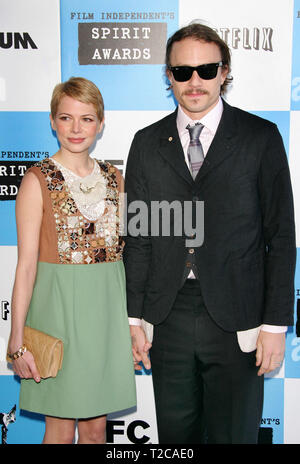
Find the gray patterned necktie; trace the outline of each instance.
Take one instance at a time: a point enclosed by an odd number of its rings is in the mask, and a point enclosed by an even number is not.
[[[191,168],[191,172],[193,179],[195,179],[199,170],[203,163],[204,159],[204,155],[202,146],[199,138],[204,125],[200,123],[197,123],[193,126],[188,125],[186,128],[189,132],[190,138],[190,143],[188,149],[188,157],[190,164]]]

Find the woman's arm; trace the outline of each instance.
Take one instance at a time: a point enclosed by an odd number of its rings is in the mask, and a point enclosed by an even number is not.
[[[12,298],[12,313],[11,332],[8,347],[8,353],[14,353],[23,345],[23,334],[26,317],[31,298],[36,275],[39,245],[39,239],[43,210],[42,192],[38,178],[32,172],[28,172],[24,177],[20,187],[16,202],[16,214],[18,245],[18,259]],[[24,355],[13,362],[13,366],[16,373],[21,377],[39,377],[31,353],[27,352]]]

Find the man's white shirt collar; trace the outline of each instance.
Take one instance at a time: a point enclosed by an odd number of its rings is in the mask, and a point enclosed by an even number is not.
[[[205,127],[210,132],[213,137],[216,132],[222,115],[223,109],[223,103],[221,98],[219,97],[218,103],[216,105],[212,110],[207,113],[204,117],[199,120],[193,120],[185,113],[180,105],[178,105],[177,121],[177,125],[179,136],[180,137],[187,132],[186,126],[189,124],[193,126],[196,122],[201,122]]]

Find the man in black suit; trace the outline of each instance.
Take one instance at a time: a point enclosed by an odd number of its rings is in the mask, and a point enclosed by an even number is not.
[[[167,75],[179,106],[174,113],[135,134],[128,158],[125,183],[128,205],[128,228],[124,258],[126,269],[128,310],[135,362],[143,361],[145,366],[152,369],[159,439],[161,443],[256,443],[261,419],[263,399],[263,374],[279,367],[284,357],[286,327],[293,324],[295,238],[293,204],[288,164],[281,136],[275,124],[228,105],[221,97],[229,83],[230,53],[227,46],[212,29],[200,24],[192,24],[176,32],[168,41],[166,55]],[[183,234],[178,235],[178,211],[162,209],[162,216],[153,218],[153,205],[163,201],[182,206]],[[136,212],[133,205],[147,205],[148,216],[138,231],[134,230]],[[152,346],[140,324],[142,318],[155,326]],[[165,235],[162,230],[167,218],[171,232]],[[197,207],[204,204],[204,225]],[[202,127],[200,135],[193,134],[197,125]],[[160,227],[159,233],[153,233],[152,224]],[[204,227],[204,240],[200,239]]]

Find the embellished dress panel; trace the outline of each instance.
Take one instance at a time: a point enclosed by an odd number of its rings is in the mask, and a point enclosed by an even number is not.
[[[122,253],[124,244],[120,232],[120,220],[119,195],[116,168],[107,162],[96,161],[93,173],[90,177],[95,176],[96,189],[89,192],[84,190],[92,189],[80,178],[50,159],[38,163],[31,169],[39,178],[42,188],[45,211],[41,230],[40,261],[55,262],[62,264],[87,264],[103,262],[112,262],[122,259]],[[53,245],[53,233],[54,227],[57,235],[57,250],[51,249],[52,256],[49,255],[49,246]],[[66,184],[64,176],[71,180]],[[100,176],[94,175],[98,168]],[[53,224],[49,226],[49,216]]]

